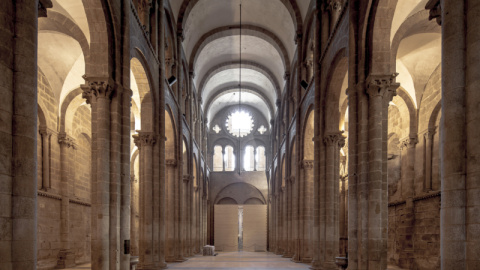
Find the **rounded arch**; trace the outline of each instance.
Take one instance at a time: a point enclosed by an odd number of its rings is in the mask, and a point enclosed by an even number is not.
[[[431,129],[435,128],[436,124],[436,121],[438,117],[441,112],[441,101],[439,101],[435,106],[433,110],[429,119],[428,126],[429,129]]]
[[[264,75],[270,82],[274,87],[275,93],[278,98],[279,94],[280,89],[279,82],[275,78],[272,72],[266,67],[261,64],[251,61],[242,61],[241,65],[242,69],[250,69],[258,72]],[[216,74],[222,71],[233,69],[238,69],[240,65],[240,61],[230,61],[232,62],[223,63],[216,66],[207,71],[205,75],[202,79],[199,86],[199,95],[202,96],[204,91],[205,86],[210,79]]]
[[[415,135],[418,131],[417,118],[416,114],[417,111],[413,100],[409,94],[408,93],[403,87],[399,87],[396,92],[397,96],[404,102],[408,110],[408,119],[406,116],[406,120],[407,118],[409,122],[409,133],[411,136]]]
[[[238,25],[231,25],[229,26],[225,26],[214,29],[203,35],[195,45],[192,50],[189,61],[190,65],[189,66],[190,70],[194,70],[199,56],[202,51],[207,45],[215,40],[226,37],[238,35],[239,27]],[[250,25],[242,25],[242,36],[251,36],[259,38],[264,40],[274,47],[280,56],[283,64],[284,70],[290,70],[290,62],[288,57],[288,53],[284,45],[276,35],[266,29],[258,26]]]
[[[311,106],[308,111],[307,116],[304,118],[306,119],[303,126],[303,159],[308,160],[313,160],[314,158],[314,146],[313,139],[315,135],[314,134],[314,111],[313,106]]]
[[[407,18],[400,26],[396,32],[392,40],[390,52],[391,52],[390,61],[390,67],[392,73],[396,72],[396,62],[398,50],[400,44],[403,39],[413,35],[427,33],[434,33],[441,34],[441,29],[435,21],[436,20],[428,20],[429,14],[429,10],[422,10]]]
[[[38,124],[39,128],[48,128],[48,124],[44,113],[44,110],[40,104],[38,104],[37,109],[37,113],[39,122]]]
[[[115,48],[116,50],[115,41],[114,28],[109,26],[115,25],[112,19],[111,8],[109,5],[108,1],[96,1],[82,0],[86,15],[90,34],[90,38],[92,41],[90,44],[90,55],[95,57],[89,57],[88,62],[86,62],[86,76],[88,81],[88,77],[104,77],[106,78],[113,77],[114,71]]]
[[[228,205],[236,205],[238,204],[236,200],[230,197],[225,197],[221,199],[215,204]]]
[[[130,81],[130,87],[133,93],[133,99],[136,100],[137,106],[139,105],[140,109],[140,113],[141,127],[142,131],[154,131],[155,127],[155,109],[154,98],[151,76],[148,70],[148,64],[147,66],[143,54],[138,50],[134,50],[134,52],[138,52],[130,60],[131,73],[133,76]]]
[[[325,109],[325,114],[332,113],[334,114],[325,117],[325,126],[327,131],[331,131],[335,132],[338,131],[338,127],[340,120],[340,116],[339,105],[341,93],[342,86],[345,78],[345,75],[348,71],[348,59],[346,55],[346,48],[341,48],[335,55],[330,66],[331,68],[328,75],[327,80],[327,87]]]
[[[238,202],[244,202],[251,198],[256,198],[260,200],[263,204],[267,203],[261,191],[257,188],[251,184],[242,182],[237,182],[228,185],[221,189],[216,196],[215,201],[214,199],[214,204],[218,204],[219,201],[224,198],[231,198]]]
[[[398,0],[373,0],[369,9],[368,22],[365,27],[367,35],[367,54],[366,58],[368,62],[365,70],[367,74],[388,74],[390,71],[390,50],[386,50],[385,48],[390,48],[390,38],[391,26],[396,6]]]
[[[176,129],[175,120],[170,106],[166,104],[165,117],[165,134],[166,138],[165,147],[165,158],[168,159],[176,159],[176,148],[177,144]]]
[[[54,10],[48,10],[48,17],[42,17],[42,23],[38,23],[38,32],[59,32],[71,37],[76,40],[79,44],[81,48],[85,58],[86,63],[89,57],[90,51],[90,47],[89,42],[86,37],[84,33],[76,23],[69,18],[63,14]]]
[[[81,88],[77,88],[69,93],[65,98],[61,104],[60,117],[60,132],[66,132],[67,134],[71,134],[72,130],[73,119],[74,115],[78,108],[84,104],[86,100],[82,96],[83,92]]]
[[[264,204],[260,199],[256,198],[250,198],[248,199],[242,204],[247,205],[264,205]]]
[[[216,113],[210,113],[212,108],[212,104],[214,104],[217,99],[224,95],[236,92],[238,92],[238,86],[230,86],[221,89],[214,93],[210,99],[206,103],[204,111],[204,116],[210,121]],[[274,114],[274,107],[267,97],[262,91],[255,87],[247,86],[242,86],[242,92],[250,93],[260,98],[264,102],[268,109],[269,115],[264,115],[266,119],[270,119]],[[217,110],[215,111],[220,111],[223,107],[216,103]],[[225,107],[230,105],[227,104]]]

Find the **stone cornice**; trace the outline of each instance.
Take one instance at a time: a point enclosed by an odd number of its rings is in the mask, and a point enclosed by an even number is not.
[[[62,200],[62,197],[59,195],[45,192],[38,190],[37,191],[37,195],[40,196],[53,199],[58,200]]]

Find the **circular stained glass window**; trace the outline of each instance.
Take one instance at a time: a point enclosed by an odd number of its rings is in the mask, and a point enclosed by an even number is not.
[[[227,118],[226,123],[226,127],[230,134],[237,137],[242,137],[246,136],[251,133],[252,130],[254,125],[252,116],[248,112],[244,111],[241,111],[237,110],[229,115]]]

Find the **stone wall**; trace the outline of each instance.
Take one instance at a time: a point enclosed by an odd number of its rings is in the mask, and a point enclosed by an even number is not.
[[[90,261],[91,243],[91,228],[90,224],[91,208],[89,205],[84,205],[76,203],[69,203],[70,210],[69,215],[71,227],[70,228],[70,236],[72,240],[71,244],[71,248],[75,255],[75,262],[78,264]]]
[[[38,209],[37,238],[37,269],[52,269],[57,263],[57,256],[61,248],[60,237],[60,220],[61,200],[57,197],[38,196],[37,209]]]
[[[415,269],[422,269],[427,270],[432,269],[440,269],[440,200],[441,202],[440,196],[430,198],[416,201],[415,204],[415,215],[414,244]]]

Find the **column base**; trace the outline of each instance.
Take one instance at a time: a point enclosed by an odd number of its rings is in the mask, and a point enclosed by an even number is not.
[[[281,256],[284,258],[292,258],[293,256],[293,254],[291,253],[286,253]]]
[[[309,257],[303,257],[301,260],[302,263],[311,263],[313,260],[313,258]]]
[[[312,262],[312,266],[308,269],[317,270],[323,270],[323,268],[320,261],[313,260]]]

